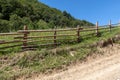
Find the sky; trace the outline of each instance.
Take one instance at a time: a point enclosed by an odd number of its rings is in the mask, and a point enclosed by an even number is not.
[[[71,14],[74,17],[81,20],[86,20],[95,24],[98,20],[100,26],[101,25],[105,25],[109,23],[109,20],[111,20],[113,24],[120,22],[120,0],[38,0],[41,2],[53,8],[56,8],[62,11],[64,11],[64,10]]]

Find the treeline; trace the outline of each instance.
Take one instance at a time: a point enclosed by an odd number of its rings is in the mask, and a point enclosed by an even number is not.
[[[29,28],[30,29],[39,29],[54,28],[54,26],[61,27],[76,27],[77,25],[84,26],[84,25],[87,26],[93,25],[93,24],[84,20],[78,20],[73,17],[68,13],[65,11],[62,12],[54,8],[50,8],[49,6],[45,5],[37,0],[0,0],[0,32],[9,32],[18,30],[23,29],[23,25],[27,25]]]

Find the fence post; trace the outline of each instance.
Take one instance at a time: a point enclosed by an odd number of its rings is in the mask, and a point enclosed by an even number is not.
[[[112,28],[111,23],[111,19],[109,22],[109,30],[111,33],[111,26]]]
[[[77,29],[77,41],[79,44],[80,40],[80,28],[78,24]]]
[[[96,23],[96,36],[100,35],[99,34],[98,28],[99,28],[98,24],[98,20]]]
[[[24,25],[24,29],[25,33],[24,31],[23,42],[23,49],[24,51],[27,46],[27,42],[28,32],[25,31],[29,29],[26,27],[28,26]]]
[[[57,44],[56,37],[57,34],[56,27],[55,25],[54,32],[54,46],[56,49]]]

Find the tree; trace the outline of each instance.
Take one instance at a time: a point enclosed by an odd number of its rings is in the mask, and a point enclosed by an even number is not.
[[[63,11],[63,15],[69,19],[75,19],[70,15],[72,14],[70,14],[65,11]]]
[[[0,18],[0,33],[5,32],[10,32],[11,31],[9,23],[9,21],[5,20],[1,20]]]
[[[12,29],[16,31],[17,30],[22,29],[22,26],[20,25],[24,24],[22,22],[22,18],[21,18],[15,14],[13,15],[11,15],[10,18],[11,25]]]
[[[43,20],[39,20],[37,23],[37,29],[47,29],[48,28],[48,24],[44,21]]]
[[[0,14],[0,19],[2,19],[3,18],[3,14],[1,12]]]

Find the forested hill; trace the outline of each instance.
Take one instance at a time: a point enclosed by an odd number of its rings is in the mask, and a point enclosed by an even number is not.
[[[78,25],[82,26],[84,25],[86,26],[90,25],[94,25],[93,24],[84,20],[79,20],[75,19],[75,18],[65,11],[61,12],[61,11],[54,8],[52,8],[42,3],[37,0],[0,0],[0,32],[6,32],[15,31],[21,29],[23,29],[23,25],[27,25],[29,28],[30,29],[40,29],[53,28],[54,26],[61,27],[76,27],[76,25]]]

